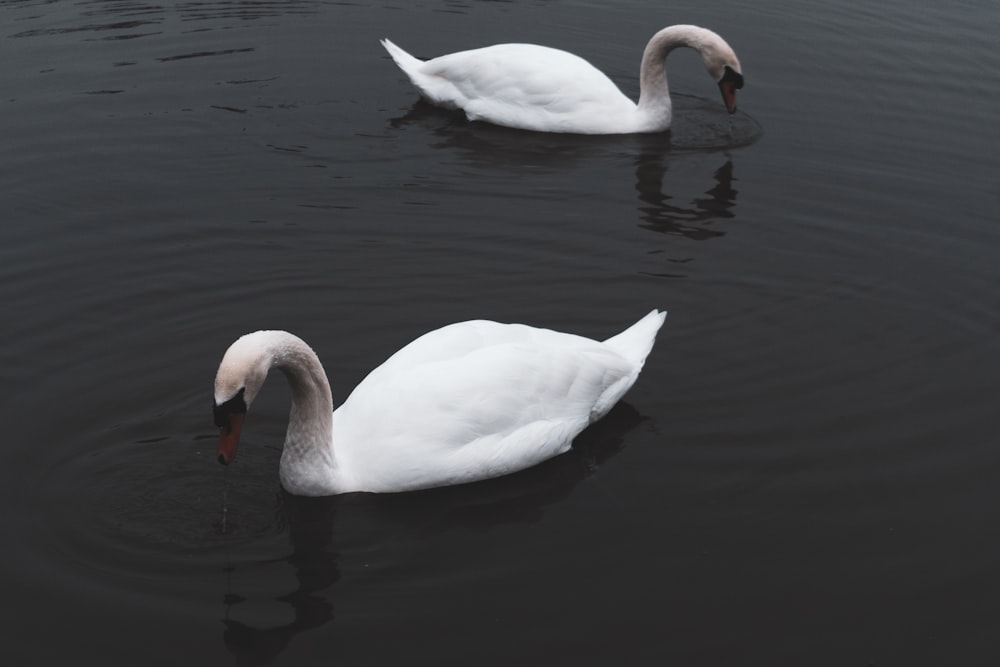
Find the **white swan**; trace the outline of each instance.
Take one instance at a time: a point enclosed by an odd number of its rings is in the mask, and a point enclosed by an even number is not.
[[[425,98],[438,105],[463,110],[468,118],[525,130],[588,134],[615,134],[660,132],[669,128],[672,118],[672,108],[666,76],[666,57],[675,47],[691,47],[700,53],[711,77],[718,82],[727,110],[732,113],[736,111],[735,91],[743,86],[742,70],[734,52],[720,36],[709,30],[691,25],[674,25],[660,30],[648,42],[641,61],[639,103],[635,103],[621,92],[609,78],[584,59],[565,51],[532,44],[503,44],[449,54],[426,61],[420,61],[385,38],[381,42],[393,59]]]
[[[317,356],[303,340],[285,331],[260,331],[242,336],[226,351],[216,375],[214,417],[219,430],[218,461],[228,465],[235,456],[244,417],[272,367],[282,370],[291,385],[291,409],[278,475],[284,488],[295,495],[318,496],[360,491],[397,492],[457,484],[503,475],[535,465],[568,450],[575,435],[609,411],[635,382],[667,313],[654,310],[624,331],[604,341],[517,324],[474,321],[451,324],[418,337],[369,374],[335,412],[327,376]]]

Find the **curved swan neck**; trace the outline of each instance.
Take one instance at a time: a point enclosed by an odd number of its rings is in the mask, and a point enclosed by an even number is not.
[[[269,356],[268,367],[280,370],[287,377],[291,391],[291,406],[280,468],[281,481],[287,490],[308,495],[308,487],[321,479],[328,478],[334,467],[332,443],[332,392],[324,369],[315,352],[301,339],[286,331],[266,332],[266,349]]]
[[[665,115],[668,125],[672,112],[666,68],[666,60],[671,51],[679,47],[689,47],[698,51],[707,65],[709,53],[720,43],[724,44],[720,37],[712,31],[692,25],[674,25],[659,30],[648,42],[643,54],[640,69],[640,93],[638,107],[642,113]]]
[[[330,425],[333,406],[331,389],[324,369],[317,355],[305,342],[291,334],[283,332],[274,332],[276,345],[273,350],[272,366],[282,371],[288,379],[291,390],[291,410],[292,416],[289,426],[305,420],[315,423],[321,422]]]

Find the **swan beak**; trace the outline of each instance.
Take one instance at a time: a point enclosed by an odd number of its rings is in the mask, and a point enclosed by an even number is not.
[[[232,462],[235,458],[244,417],[244,413],[229,413],[226,417],[226,422],[219,428],[218,457],[219,464],[227,465]]]
[[[722,76],[718,83],[727,110],[731,114],[736,111],[736,90],[741,89],[744,84],[744,79],[741,73],[726,65]]]
[[[719,87],[726,107],[730,115],[736,111],[736,91],[737,87],[734,81],[725,79],[719,82]]]

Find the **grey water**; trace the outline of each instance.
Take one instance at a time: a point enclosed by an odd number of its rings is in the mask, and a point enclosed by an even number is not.
[[[0,310],[3,314],[0,494],[6,536],[0,554],[4,664],[57,664],[494,665],[997,665],[1000,579],[1000,458],[996,419],[1000,362],[1000,100],[995,91],[1000,10],[991,2],[648,2],[422,0],[417,2],[54,0],[0,0]],[[529,471],[489,482],[419,493],[306,500],[282,494],[276,475],[289,398],[280,377],[272,378],[248,419],[238,461],[227,470],[215,463],[211,400],[214,371],[227,345],[246,331],[277,327],[295,332],[317,349],[338,400],[391,353],[429,328],[480,316],[606,338],[655,307],[671,313],[641,377],[620,406],[579,438],[572,452]],[[678,119],[668,135],[612,137],[542,135],[486,126],[423,105],[377,42],[386,36],[422,58],[498,42],[538,42],[582,54],[635,97],[640,53],[653,31],[672,23],[700,24],[721,33],[739,54],[747,81],[731,118],[695,54],[675,51],[668,66]]]

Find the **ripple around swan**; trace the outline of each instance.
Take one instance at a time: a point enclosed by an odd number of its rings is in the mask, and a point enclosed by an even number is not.
[[[518,475],[477,484],[395,496],[359,494],[323,499],[298,499],[281,492],[277,483],[279,445],[261,446],[262,441],[280,443],[287,401],[280,392],[266,392],[255,406],[254,432],[245,437],[237,463],[225,469],[214,463],[215,438],[210,429],[169,433],[177,421],[208,424],[209,411],[201,397],[163,403],[155,414],[143,414],[108,429],[98,429],[60,448],[63,454],[24,496],[34,498],[36,523],[25,527],[24,573],[51,587],[98,589],[104,598],[133,598],[137,584],[146,591],[131,603],[163,605],[181,610],[200,604],[206,594],[218,594],[221,586],[238,585],[241,598],[258,600],[283,578],[275,565],[289,566],[324,591],[339,577],[337,563],[341,553],[353,564],[359,559],[388,570],[398,570],[408,551],[424,549],[437,535],[509,523],[536,522],[548,506],[563,498],[621,448],[623,435],[643,420],[628,406],[617,407],[601,424],[580,438],[573,452]],[[333,538],[334,514],[342,513]]]
[[[212,461],[215,441],[200,434],[150,436],[171,421],[161,415],[142,415],[138,422],[118,424],[115,428],[75,442],[59,463],[51,467],[40,489],[48,510],[47,528],[66,542],[70,551],[93,554],[95,563],[104,563],[110,572],[150,574],[165,565],[181,577],[200,571],[207,563],[217,562],[227,549],[244,540],[259,539],[276,530],[273,517],[264,515],[240,517],[238,529],[232,521],[228,536],[222,533],[224,488],[218,475],[206,475],[207,465]],[[190,405],[174,407],[183,413],[193,411]],[[273,479],[269,489],[274,492]]]

